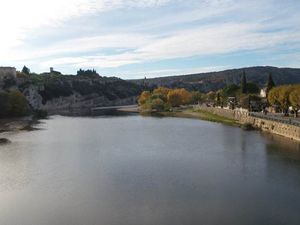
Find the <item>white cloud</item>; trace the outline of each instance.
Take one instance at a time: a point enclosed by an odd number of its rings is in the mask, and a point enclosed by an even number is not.
[[[161,37],[137,36],[137,42],[133,35],[125,35],[125,39],[118,35],[107,39],[103,38],[101,40],[102,46],[119,47],[129,46],[137,48],[133,51],[129,51],[124,53],[109,55],[93,55],[65,58],[65,57],[43,62],[46,67],[51,65],[58,66],[64,65],[68,61],[73,62],[75,67],[95,67],[106,68],[117,67],[129,64],[143,62],[151,60],[158,60],[189,57],[197,55],[224,54],[244,50],[257,50],[270,48],[279,44],[283,44],[291,40],[300,40],[300,33],[279,32],[273,33],[265,33],[260,31],[262,25],[256,24],[228,23],[223,24],[217,24],[214,26],[208,26],[195,29],[181,30],[167,37]],[[83,44],[80,48],[88,50],[99,47],[96,41],[89,44]],[[78,50],[73,41],[69,47],[74,46]]]
[[[275,0],[248,1],[224,0],[193,0],[189,1],[179,0],[54,0],[50,1],[32,0],[0,0],[1,11],[0,16],[0,26],[3,31],[0,36],[0,61],[14,63],[24,63],[33,64],[42,69],[52,66],[57,67],[85,67],[114,68],[130,64],[169,59],[218,54],[224,54],[239,51],[271,49],[279,45],[300,41],[300,31],[297,27],[300,18],[298,14],[283,17],[291,8],[286,8],[280,12],[280,18],[274,15]],[[26,45],[26,40],[31,37],[33,31],[37,29],[46,29],[50,27],[63,27],[65,22],[77,18],[112,10],[121,11],[125,8],[143,10],[148,7],[157,7],[167,4],[177,4],[185,6],[184,10],[174,12],[162,11],[159,16],[146,20],[141,19],[128,25],[124,23],[122,29],[117,28],[111,32],[96,32],[85,37],[69,39],[60,39],[38,47]],[[289,28],[284,30],[280,28]]]
[[[0,0],[1,11],[0,16],[0,29],[6,32],[1,32],[0,39],[0,52],[2,52],[1,57],[7,54],[14,47],[20,46],[28,33],[33,30],[40,27],[59,26],[65,21],[75,17],[79,17],[85,15],[89,15],[93,13],[121,8],[124,7],[151,7],[165,4],[169,0],[92,0],[53,0],[49,1],[39,0]]]

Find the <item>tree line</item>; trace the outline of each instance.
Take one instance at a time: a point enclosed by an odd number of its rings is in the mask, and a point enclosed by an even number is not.
[[[267,97],[268,101],[271,105],[275,105],[279,106],[286,116],[288,114],[288,110],[290,106],[292,106],[294,110],[296,118],[297,117],[297,113],[300,109],[300,84],[296,84],[298,85],[284,85],[272,88],[269,92]]]
[[[139,98],[138,102],[143,111],[168,111],[175,107],[183,105],[202,103],[211,104],[215,106],[227,106],[231,104],[235,107],[239,107],[251,109],[251,102],[255,102],[261,105],[261,110],[268,106],[279,106],[286,115],[290,106],[292,106],[296,117],[298,111],[300,108],[300,84],[294,85],[284,85],[276,87],[274,80],[273,82],[272,74],[269,74],[268,79],[264,87],[264,91],[266,92],[266,98],[260,96],[259,94],[261,89],[255,83],[247,82],[245,73],[243,72],[240,85],[234,84],[230,84],[217,91],[211,91],[205,94],[198,91],[188,91],[183,88],[171,89],[164,87],[159,87],[151,91],[143,91]]]
[[[172,109],[173,107],[177,107],[183,105],[198,103],[203,97],[203,94],[197,91],[190,92],[184,89],[185,88],[175,89],[171,89],[164,87],[158,87],[151,92],[151,91],[143,91],[138,100],[139,105],[140,105],[142,110],[145,111],[168,111]]]

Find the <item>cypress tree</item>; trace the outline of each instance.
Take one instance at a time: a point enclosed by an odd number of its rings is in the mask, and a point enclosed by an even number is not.
[[[29,75],[30,73],[30,69],[24,65],[23,70],[22,68],[22,73]]]
[[[268,80],[266,86],[268,91],[272,89],[275,85],[275,84],[272,77],[272,73],[269,73]]]
[[[243,73],[241,81],[241,90],[243,94],[247,93],[247,83],[245,71],[243,71]]]

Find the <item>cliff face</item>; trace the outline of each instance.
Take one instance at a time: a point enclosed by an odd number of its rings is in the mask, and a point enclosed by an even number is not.
[[[142,91],[139,85],[133,84],[117,78],[78,76],[55,75],[55,76],[47,75],[49,76],[41,75],[32,75],[25,78],[17,78],[13,88],[18,89],[23,93],[32,109],[47,110],[50,114],[61,113],[65,113],[75,111],[87,113],[91,108],[105,106],[128,105],[136,104],[137,97]]]

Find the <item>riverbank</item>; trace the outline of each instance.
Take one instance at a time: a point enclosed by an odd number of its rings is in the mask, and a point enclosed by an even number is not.
[[[144,115],[163,116],[169,117],[173,117],[188,118],[199,119],[208,121],[221,123],[232,126],[241,126],[241,124],[236,120],[222,116],[211,113],[204,110],[198,109],[188,108],[186,109],[178,109],[174,111],[170,112],[161,112],[143,113],[140,114]]]
[[[25,130],[29,130],[29,131],[34,129],[33,126],[38,121],[31,116],[27,116],[29,117],[13,118],[8,118],[0,119],[0,133],[15,131]]]
[[[209,121],[222,123],[227,125],[240,127],[246,130],[252,130],[254,129],[288,138],[300,142],[300,127],[294,125],[283,123],[269,119],[265,119],[257,117],[250,115],[246,111],[240,110],[234,110],[218,108],[210,107],[199,107],[193,108],[185,108],[177,109],[171,112],[161,112],[143,113],[141,114],[157,116],[176,117],[189,118],[200,119]]]
[[[236,109],[234,110],[214,107],[198,106],[198,109],[212,114],[226,117],[237,121],[243,127],[247,128],[248,126],[262,131],[282,136],[300,142],[300,126],[290,123],[285,120],[280,120],[258,114],[258,115],[250,113],[246,110],[240,109]]]

